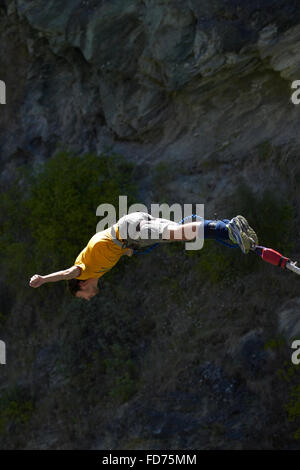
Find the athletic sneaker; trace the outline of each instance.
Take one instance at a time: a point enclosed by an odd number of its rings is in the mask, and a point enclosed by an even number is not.
[[[230,221],[227,225],[229,237],[231,241],[238,244],[244,254],[247,254],[252,246],[258,245],[258,238],[255,232],[249,225],[248,221],[243,217],[243,216],[239,215],[230,220]]]

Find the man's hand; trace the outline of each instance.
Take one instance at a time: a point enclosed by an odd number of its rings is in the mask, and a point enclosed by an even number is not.
[[[34,288],[40,287],[44,282],[44,280],[43,276],[37,274],[33,276],[32,276],[30,280],[29,285]]]
[[[128,247],[124,254],[130,257],[133,255],[134,251],[133,249],[129,248]]]

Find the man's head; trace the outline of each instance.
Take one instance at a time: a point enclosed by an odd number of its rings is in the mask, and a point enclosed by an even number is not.
[[[93,297],[99,293],[98,283],[98,279],[97,279],[89,278],[91,279],[84,280],[72,279],[68,281],[69,291],[70,289],[71,294],[78,298],[82,298],[86,300],[90,300]]]

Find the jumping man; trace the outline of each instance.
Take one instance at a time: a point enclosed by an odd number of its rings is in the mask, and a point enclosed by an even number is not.
[[[155,243],[159,243],[179,241],[191,241],[200,236],[200,226],[204,227],[204,239],[212,239],[227,240],[239,245],[243,253],[247,254],[252,245],[258,245],[258,239],[256,233],[249,225],[246,219],[239,215],[230,220],[226,219],[220,220],[205,220],[183,224],[178,223],[162,218],[156,218],[146,212],[135,212],[124,216],[115,224],[107,229],[96,233],[77,257],[73,266],[64,270],[43,276],[37,274],[31,277],[29,285],[35,289],[43,284],[67,279],[70,291],[75,297],[89,300],[99,293],[98,280],[116,264],[123,255],[132,256],[135,249],[140,249]]]

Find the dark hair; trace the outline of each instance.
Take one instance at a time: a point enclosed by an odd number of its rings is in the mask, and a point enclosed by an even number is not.
[[[67,281],[69,290],[72,295],[75,296],[76,296],[76,294],[80,289],[80,280],[74,278],[74,279],[69,280]]]

